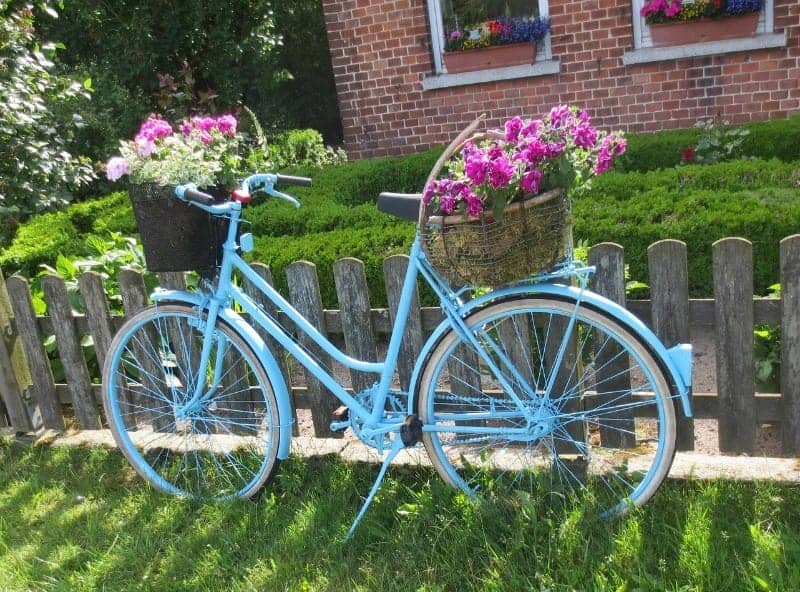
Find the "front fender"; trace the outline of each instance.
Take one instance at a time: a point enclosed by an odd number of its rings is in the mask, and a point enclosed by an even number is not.
[[[692,417],[691,400],[691,344],[680,344],[668,349],[643,322],[623,307],[596,293],[576,287],[559,284],[543,283],[534,285],[517,285],[496,290],[466,303],[459,309],[462,319],[490,304],[521,296],[545,296],[574,303],[580,301],[582,306],[587,306],[609,313],[634,333],[639,335],[655,358],[662,366],[670,378],[676,394],[680,396],[684,413],[688,417]],[[435,346],[450,328],[450,323],[446,320],[439,324],[424,345],[413,372],[410,387],[409,413],[416,413],[416,399],[421,375],[429,355]]]
[[[278,454],[278,458],[283,459],[288,458],[291,442],[291,428],[293,421],[293,415],[290,396],[282,374],[276,360],[254,328],[237,313],[229,308],[220,308],[219,317],[241,335],[252,348],[266,372],[274,392],[278,407],[279,430],[280,436]],[[176,302],[183,303],[199,308],[207,308],[207,298],[196,294],[177,290],[158,290],[151,295],[151,299],[156,303]]]

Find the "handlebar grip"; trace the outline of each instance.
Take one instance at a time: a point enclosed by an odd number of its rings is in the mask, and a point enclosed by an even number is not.
[[[307,186],[312,186],[312,178],[277,174],[276,186],[284,185]]]
[[[205,205],[213,205],[216,199],[210,195],[187,186],[183,192],[182,199],[188,202],[193,202]]]

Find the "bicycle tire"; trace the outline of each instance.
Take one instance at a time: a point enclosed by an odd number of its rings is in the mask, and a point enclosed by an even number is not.
[[[470,315],[466,321],[501,372],[509,388],[504,391],[488,363],[452,329],[443,335],[430,354],[421,375],[417,410],[423,423],[423,442],[436,470],[448,484],[472,494],[483,492],[536,496],[591,505],[604,517],[623,514],[632,506],[642,505],[653,495],[669,471],[675,453],[675,414],[667,377],[642,338],[610,313],[571,302],[545,296],[526,295],[486,306]],[[568,337],[564,332],[575,313],[575,327]],[[562,364],[556,369],[557,353],[564,343]],[[513,390],[519,402],[506,392]]]
[[[103,370],[103,403],[108,423],[117,445],[139,475],[161,491],[177,496],[201,500],[220,500],[252,497],[276,471],[280,427],[277,403],[269,377],[250,346],[231,326],[218,319],[212,334],[215,341],[204,375],[213,382],[206,399],[193,410],[187,407],[197,381],[206,315],[189,306],[181,304],[160,304],[141,310],[123,325],[112,342]],[[218,377],[214,367],[218,359],[224,369]]]

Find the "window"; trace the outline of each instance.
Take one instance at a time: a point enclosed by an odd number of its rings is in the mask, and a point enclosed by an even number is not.
[[[539,16],[548,17],[548,0],[428,0],[429,21],[431,29],[432,49],[436,73],[448,73],[443,57],[448,40],[453,32],[457,30],[467,37],[474,37],[479,33],[470,31],[472,25],[498,19],[511,20],[531,20]],[[550,37],[548,33],[538,44],[536,61],[551,60]]]

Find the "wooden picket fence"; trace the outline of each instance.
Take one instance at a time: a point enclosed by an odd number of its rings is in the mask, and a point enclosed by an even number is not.
[[[688,341],[698,331],[714,331],[716,351],[716,393],[693,393],[695,418],[717,419],[720,451],[734,453],[751,453],[755,450],[757,426],[762,423],[780,424],[783,455],[800,456],[800,234],[785,238],[780,245],[781,299],[753,299],[752,243],[742,238],[725,238],[713,244],[714,299],[689,299],[686,244],[675,240],[658,241],[648,248],[650,299],[625,302],[624,259],[622,247],[606,242],[590,249],[590,263],[598,267],[591,288],[628,308],[654,330],[667,346]],[[80,345],[81,337],[91,334],[101,366],[114,334],[125,318],[110,314],[99,274],[87,271],[78,280],[86,314],[75,314],[70,305],[64,280],[56,275],[41,280],[49,315],[35,316],[27,280],[14,276],[0,282],[0,424],[16,431],[64,430],[66,425],[95,430],[104,426],[99,384],[93,383]],[[342,340],[349,356],[376,361],[380,343],[385,343],[394,318],[408,258],[400,255],[385,259],[384,270],[389,306],[385,309],[371,309],[362,262],[351,258],[339,260],[333,268],[340,309],[323,310],[315,266],[298,261],[286,269],[290,301],[316,326],[334,339]],[[271,340],[267,339],[292,387],[295,408],[310,409],[315,436],[329,437],[330,414],[339,403],[315,380],[299,376]],[[755,323],[781,326],[781,394],[755,394],[753,331]],[[442,320],[439,308],[421,308],[414,303],[397,370],[400,383],[407,387],[414,362],[426,336]],[[148,305],[143,277],[134,271],[122,271],[118,277],[126,316]],[[54,334],[67,383],[56,385],[42,339]],[[694,447],[694,421],[682,418],[678,425],[678,446],[683,451]],[[369,386],[375,377],[351,371],[351,386],[357,391]],[[159,275],[163,287],[180,288],[184,284],[182,274],[168,273]],[[270,270],[256,263],[257,272],[271,283]],[[308,342],[322,363],[331,366],[331,360]]]

